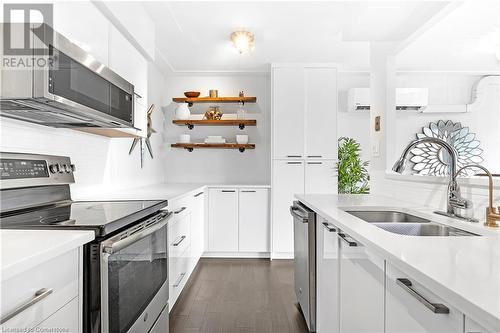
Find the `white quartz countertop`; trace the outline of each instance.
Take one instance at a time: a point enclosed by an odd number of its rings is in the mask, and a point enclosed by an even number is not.
[[[2,229],[0,232],[0,244],[1,252],[0,256],[1,276],[1,280],[6,280],[14,276],[30,269],[46,261],[51,259],[91,241],[94,239],[94,231],[88,231],[38,230],[10,230]]]
[[[73,197],[73,200],[78,200],[82,201],[95,200],[172,200],[176,198],[184,196],[192,192],[201,191],[205,188],[270,188],[270,185],[260,184],[214,184],[192,183],[162,183],[134,188],[115,190],[117,191],[106,191],[104,190],[79,193]]]
[[[471,318],[495,332],[500,332],[500,230],[485,227],[480,223],[474,224],[436,215],[430,207],[413,205],[388,197],[369,195],[295,195],[298,200],[363,244],[380,255],[405,273],[425,286]],[[345,212],[346,208],[358,209],[387,210],[396,209],[475,233],[483,236],[443,237],[425,237],[401,235],[388,232]]]

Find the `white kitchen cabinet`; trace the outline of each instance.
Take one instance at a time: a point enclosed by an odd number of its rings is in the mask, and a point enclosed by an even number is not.
[[[1,325],[0,331],[17,331],[21,329],[32,329],[40,325],[45,328],[44,322],[56,314],[55,318],[61,318],[61,314],[56,313],[64,308],[63,314],[64,320],[56,327],[73,329],[69,332],[81,332],[80,311],[78,301],[78,297],[82,295],[81,284],[81,272],[83,265],[80,249],[77,248],[60,255],[19,274],[1,282],[1,296],[0,313],[2,317],[38,297],[38,300]],[[76,303],[66,307],[76,298]]]
[[[340,332],[362,333],[371,332],[384,332],[384,283],[385,273],[384,269],[385,263],[383,259],[377,256],[359,242],[343,232],[339,232],[340,258]]]
[[[333,159],[337,158],[337,76],[337,72],[336,68],[328,67],[311,67],[305,69],[305,112],[306,116],[305,123],[305,157],[310,158],[324,158]]]
[[[386,333],[424,332],[443,333],[453,332],[458,333],[463,331],[463,314],[445,302],[411,277],[399,270],[389,263],[387,263],[386,270]]]
[[[135,47],[113,26],[111,26],[109,40],[109,68],[111,69],[128,81],[133,84],[135,93],[142,97],[137,101],[143,105],[147,105],[147,89],[148,69],[147,61]]]
[[[491,331],[485,328],[484,327],[473,320],[466,316],[465,317],[465,326],[464,324],[465,329],[465,333],[493,333],[493,331]],[[497,330],[494,331],[500,331],[500,327],[499,326]]]
[[[275,160],[273,163],[273,182],[272,219],[273,223],[272,232],[272,250],[274,254],[282,253],[284,256],[293,254],[293,219],[290,213],[289,209],[294,199],[294,195],[304,193],[304,160]]]
[[[208,231],[209,239],[208,250],[214,252],[238,252],[238,196],[237,189],[231,188],[215,188],[209,190],[209,220]]]
[[[79,332],[79,302],[78,298],[74,298],[74,299],[53,314],[39,325],[35,328],[34,332],[49,332],[57,328],[61,332],[70,332],[72,333]]]
[[[305,193],[332,194],[337,194],[337,179],[336,160],[307,160],[305,163]]]
[[[239,252],[269,252],[269,236],[270,232],[269,217],[269,197],[267,189],[241,188],[239,192]]]
[[[54,29],[75,44],[90,54],[101,63],[108,65],[108,52],[109,30],[111,26],[106,17],[89,1],[54,1],[53,8],[54,22],[53,20]]]
[[[317,218],[317,240],[317,293],[316,298],[317,302],[316,329],[318,333],[339,333],[339,327],[339,245],[336,226],[326,221],[325,219],[318,215]]]
[[[274,68],[272,73],[273,105],[273,135],[274,139],[273,148],[273,154],[274,158],[299,158],[303,157],[304,151],[304,105],[305,101],[304,86],[304,69],[301,67],[281,67],[279,68]]]
[[[191,264],[193,268],[195,267],[203,253],[205,249],[204,243],[205,235],[204,237],[205,227],[205,211],[206,197],[204,191],[199,191],[193,195],[192,199],[191,220],[191,250],[192,262]]]

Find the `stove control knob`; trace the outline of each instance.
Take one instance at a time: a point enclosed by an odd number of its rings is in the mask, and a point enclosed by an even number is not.
[[[72,172],[75,172],[76,170],[76,166],[74,164],[70,164],[70,168]]]
[[[64,172],[64,168],[62,164],[58,163],[58,171],[59,173],[63,173]]]
[[[54,174],[55,173],[59,172],[59,165],[57,164],[51,164],[49,167],[49,171]]]
[[[63,167],[64,172],[68,173],[72,172],[71,171],[70,167],[66,164],[64,164]]]

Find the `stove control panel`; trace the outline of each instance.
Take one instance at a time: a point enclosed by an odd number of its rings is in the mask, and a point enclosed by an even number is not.
[[[73,173],[75,168],[68,157],[58,156],[29,154],[15,153],[4,153],[0,152],[0,179],[2,188],[36,186],[65,184],[74,183]]]

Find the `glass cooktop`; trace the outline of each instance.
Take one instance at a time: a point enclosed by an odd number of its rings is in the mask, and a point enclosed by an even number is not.
[[[7,229],[38,229],[53,228],[64,229],[68,228],[77,229],[86,229],[95,230],[97,236],[104,236],[154,213],[167,206],[167,201],[155,200],[147,201],[107,201],[85,202],[71,202],[8,213],[2,215],[0,221],[0,228]]]

